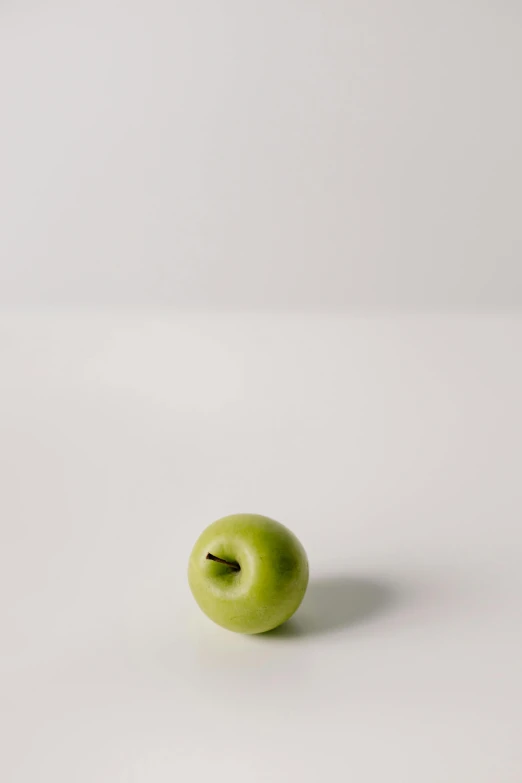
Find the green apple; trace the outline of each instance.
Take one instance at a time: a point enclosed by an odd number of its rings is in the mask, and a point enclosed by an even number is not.
[[[300,605],[307,588],[309,573],[307,556],[300,542],[289,529],[268,517],[252,514],[239,514],[225,517],[218,520],[205,529],[197,541],[190,556],[188,572],[189,585],[196,601],[204,613],[217,624],[232,631],[249,634],[261,633],[277,627],[291,617]]]

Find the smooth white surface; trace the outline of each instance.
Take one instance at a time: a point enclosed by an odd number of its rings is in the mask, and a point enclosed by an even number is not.
[[[317,310],[370,306],[467,309],[522,307],[522,4],[515,0],[195,0],[3,0],[0,4],[0,304],[174,305],[178,307]]]
[[[0,585],[0,779],[6,783],[144,783],[210,780],[286,781],[353,780],[362,783],[521,783],[522,537],[522,416],[522,319],[503,317],[309,318],[28,314],[0,317]],[[306,600],[292,624],[266,637],[240,637],[213,626],[197,609],[186,586],[186,562],[193,543],[204,526],[220,515],[238,510],[260,511],[286,522],[304,542],[310,556],[312,580]]]

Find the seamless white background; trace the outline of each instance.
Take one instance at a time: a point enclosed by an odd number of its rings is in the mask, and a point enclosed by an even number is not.
[[[169,0],[0,0],[0,782],[5,783],[165,783],[193,781],[412,783],[519,783],[522,779],[522,413],[522,7],[512,0],[418,2],[374,0]],[[202,528],[221,515],[240,511],[270,514],[293,529],[308,549],[311,585],[296,619],[275,633],[252,639],[214,627],[197,609],[186,584],[187,557]]]
[[[65,304],[292,310],[385,307],[473,309],[512,308],[522,305],[522,8],[517,0],[441,0],[429,3],[406,0],[214,0],[75,0],[3,0],[0,6],[0,302],[4,304]]]

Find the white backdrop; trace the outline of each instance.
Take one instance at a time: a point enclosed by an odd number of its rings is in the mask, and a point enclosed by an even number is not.
[[[522,707],[522,484],[522,4],[514,0],[0,0],[0,780],[4,783],[196,783],[211,776],[214,783],[346,780],[369,783],[520,783]],[[311,571],[310,588],[295,619],[267,637],[244,637],[217,628],[198,611],[186,583],[186,561],[195,540],[212,519],[238,510],[270,514],[290,526],[308,549]]]
[[[429,4],[405,0],[206,0],[2,0],[0,7],[0,304],[164,305],[256,309],[340,309],[369,306],[421,308],[502,308],[522,305],[522,6],[515,0],[441,0]]]

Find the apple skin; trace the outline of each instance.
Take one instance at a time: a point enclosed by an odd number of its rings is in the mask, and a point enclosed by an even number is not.
[[[218,625],[235,632],[247,634],[262,633],[277,627],[290,618],[300,605],[306,591],[309,575],[308,561],[304,548],[292,532],[283,525],[267,517],[254,514],[236,514],[219,519],[204,530],[194,546],[189,561],[188,578],[191,591],[201,610]],[[206,558],[208,553],[239,566],[238,570]]]

